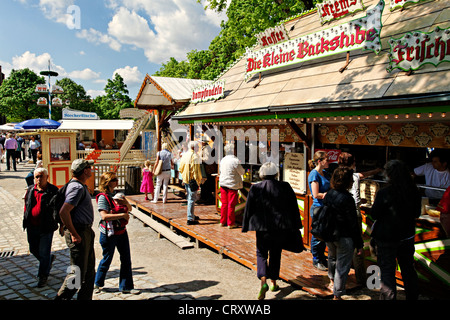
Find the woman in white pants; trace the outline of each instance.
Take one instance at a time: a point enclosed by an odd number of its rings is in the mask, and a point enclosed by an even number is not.
[[[161,151],[157,153],[157,156],[154,168],[156,168],[156,165],[160,159],[163,161],[161,173],[157,177],[156,182],[156,186],[154,195],[152,203],[156,203],[158,201],[160,190],[163,185],[163,196],[162,200],[165,204],[167,200],[167,194],[169,181],[171,176],[171,169],[173,166],[173,161],[171,152],[168,149],[168,144],[163,142]]]

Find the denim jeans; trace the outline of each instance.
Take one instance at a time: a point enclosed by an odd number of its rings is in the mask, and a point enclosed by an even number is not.
[[[103,288],[106,276],[113,258],[116,247],[120,257],[119,289],[119,291],[134,289],[132,274],[132,268],[130,248],[128,233],[126,232],[119,235],[106,236],[104,233],[100,233],[100,241],[103,251],[103,257],[98,266],[94,284]]]
[[[51,266],[51,248],[53,236],[53,232],[49,233],[40,233],[39,228],[31,225],[27,227],[27,237],[29,245],[30,252],[34,255],[39,262],[38,277],[46,277],[49,275]]]
[[[405,290],[406,298],[408,300],[418,300],[418,277],[414,265],[414,254],[415,250],[413,238],[401,241],[391,242],[380,241],[376,239],[377,253],[377,263],[380,268],[381,278],[380,300],[396,300],[396,283],[395,274],[397,267],[397,261],[400,268]]]
[[[327,258],[326,260],[325,253],[326,243],[323,241],[319,240],[312,235],[311,240],[311,252],[313,256],[313,263],[315,264],[320,262],[326,264]],[[314,211],[314,210],[319,208],[315,206],[311,206],[310,211],[310,216],[313,217]]]
[[[353,240],[348,237],[343,237],[334,242],[327,242],[326,245],[328,249],[328,275],[330,279],[334,281],[334,286],[333,290],[334,296],[340,297],[345,293],[345,289],[346,283],[348,276],[352,263],[354,251],[354,247]]]
[[[190,187],[188,183],[185,184],[187,203],[187,220],[192,221],[196,220],[195,219],[194,210],[195,204],[196,199],[197,201],[197,192],[199,191],[191,191]]]

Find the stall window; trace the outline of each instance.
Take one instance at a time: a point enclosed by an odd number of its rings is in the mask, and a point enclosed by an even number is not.
[[[49,139],[50,145],[50,162],[61,161],[67,161],[71,159],[70,154],[70,138],[51,138]]]

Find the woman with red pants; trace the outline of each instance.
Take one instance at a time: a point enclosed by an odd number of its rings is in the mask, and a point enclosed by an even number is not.
[[[234,144],[227,144],[224,148],[225,157],[220,161],[219,170],[220,178],[219,176],[219,181],[221,196],[221,213],[220,226],[227,226],[231,229],[236,227],[235,222],[235,207],[238,201],[238,190],[243,187],[242,175],[246,172],[241,165],[239,159],[234,154],[235,148]]]

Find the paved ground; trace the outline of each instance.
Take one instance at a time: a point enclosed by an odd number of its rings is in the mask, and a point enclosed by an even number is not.
[[[207,248],[195,248],[183,250],[165,239],[161,238],[150,228],[146,227],[137,219],[131,219],[128,228],[132,256],[135,287],[143,291],[138,295],[129,295],[118,293],[118,276],[120,264],[117,253],[107,277],[104,293],[94,294],[94,300],[255,300],[259,287],[259,282],[255,272],[229,259],[221,259],[219,255]],[[47,286],[43,288],[36,288],[37,261],[29,252],[26,234],[22,228],[23,204],[22,198],[26,185],[24,178],[34,166],[29,164],[18,164],[18,172],[6,171],[4,162],[0,174],[0,257],[0,300],[50,300],[54,298],[65,276],[69,261],[68,249],[62,238],[55,232],[53,243],[53,250],[56,257]],[[319,299],[285,282],[279,282],[281,290],[275,293],[269,292],[266,297],[269,300],[319,300]],[[343,299],[350,300],[377,300],[378,293],[367,289],[351,292]],[[101,258],[101,248],[98,242],[98,229],[94,228],[97,234],[95,245],[97,265]],[[402,291],[398,298],[403,299]],[[95,226],[98,222],[98,215],[96,221]]]

